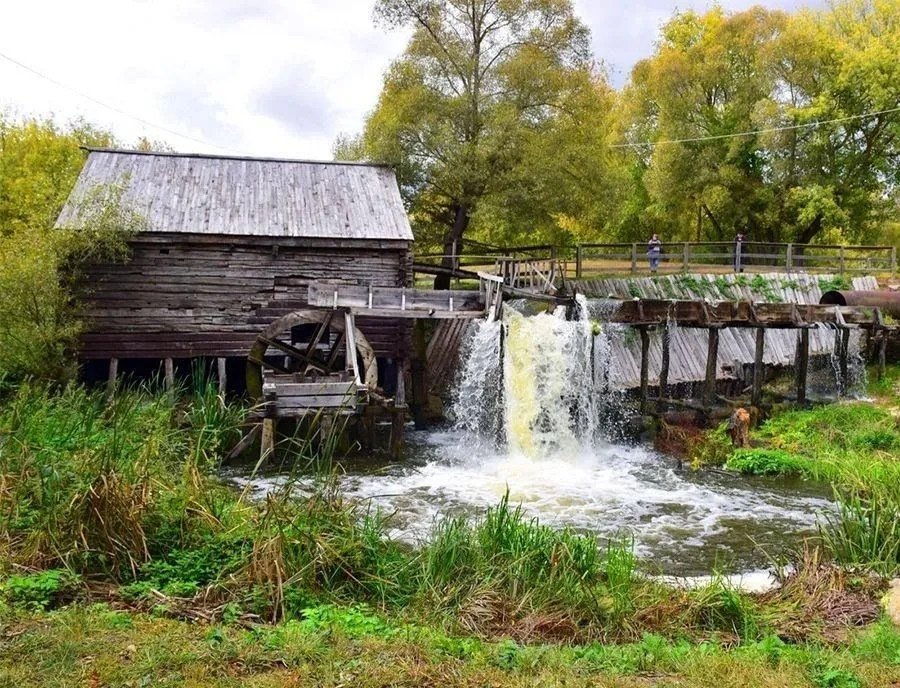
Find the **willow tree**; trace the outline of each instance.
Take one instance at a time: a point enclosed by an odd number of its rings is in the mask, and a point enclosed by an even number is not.
[[[419,242],[442,246],[444,255],[459,247],[480,209],[493,217],[504,202],[485,203],[515,187],[519,175],[510,174],[523,163],[523,155],[534,148],[532,136],[536,132],[548,133],[556,119],[568,117],[581,99],[594,97],[598,91],[589,48],[589,32],[575,14],[570,0],[378,0],[375,9],[376,20],[390,27],[409,27],[413,32],[405,51],[388,71],[377,106],[367,119],[361,139],[339,145],[339,154],[394,162]],[[435,288],[449,287],[449,275],[436,278]]]

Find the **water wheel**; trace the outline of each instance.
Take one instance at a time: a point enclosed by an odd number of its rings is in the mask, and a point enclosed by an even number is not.
[[[350,370],[358,370],[360,380],[371,390],[377,386],[378,373],[375,353],[367,339],[356,326],[353,316],[342,311],[309,309],[290,313],[274,321],[258,336],[248,355],[246,371],[247,392],[259,401],[262,397],[264,370],[269,369],[282,373],[333,375]],[[347,360],[347,335],[348,323],[352,329],[350,340],[355,346],[357,360]],[[283,365],[265,357],[272,348],[284,356]],[[295,333],[300,325],[312,326],[305,328],[305,341],[298,341]]]

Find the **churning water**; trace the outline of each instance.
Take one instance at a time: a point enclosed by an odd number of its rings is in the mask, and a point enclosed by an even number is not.
[[[830,508],[826,492],[807,484],[677,468],[674,460],[649,449],[612,442],[606,438],[620,436],[605,407],[615,402],[615,392],[609,389],[609,339],[618,334],[610,327],[590,323],[585,303],[580,303],[580,317],[567,321],[562,311],[527,316],[507,308],[502,322],[477,322],[462,355],[451,430],[408,433],[406,459],[401,463],[377,465],[370,460],[349,462],[342,480],[343,492],[391,515],[392,537],[412,542],[426,537],[435,517],[446,514],[475,516],[509,492],[510,499],[543,522],[595,533],[604,538],[633,537],[637,554],[649,570],[674,575],[698,575],[716,568],[740,572],[764,565],[770,556],[815,531],[816,512]],[[257,488],[265,490],[268,479],[257,480]]]

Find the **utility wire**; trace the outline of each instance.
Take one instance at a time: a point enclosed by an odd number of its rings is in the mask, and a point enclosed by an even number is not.
[[[202,140],[149,121],[101,101],[83,92],[71,87],[16,60],[11,57],[0,52],[0,57],[18,67],[84,99],[118,114],[136,121],[146,126],[195,143],[233,153],[244,155],[241,151]]]
[[[706,141],[748,136],[807,128],[859,119],[868,118],[890,113],[900,112],[900,107],[828,120],[817,121],[801,124],[727,134],[688,138],[662,140],[654,142],[649,141],[634,143],[610,144],[608,148],[635,148],[647,146],[655,146],[669,144]]]

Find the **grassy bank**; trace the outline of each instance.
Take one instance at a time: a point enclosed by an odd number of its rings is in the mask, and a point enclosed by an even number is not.
[[[151,388],[123,389],[112,406],[101,395],[74,385],[60,390],[27,383],[7,391],[0,407],[0,547],[2,551],[2,672],[17,685],[51,685],[39,677],[57,677],[60,685],[150,685],[146,682],[229,685],[251,676],[261,685],[319,677],[322,684],[393,685],[463,685],[594,684],[600,675],[612,685],[632,685],[636,674],[657,673],[694,686],[703,676],[720,685],[777,685],[871,686],[875,677],[894,674],[900,640],[886,625],[854,632],[878,620],[883,580],[863,572],[847,573],[810,548],[799,555],[781,590],[761,595],[741,594],[720,578],[696,590],[676,589],[637,575],[630,543],[599,543],[595,538],[541,525],[504,500],[476,520],[437,520],[428,539],[413,549],[386,539],[387,518],[341,498],[328,474],[297,471],[311,497],[297,498],[291,481],[261,501],[253,501],[218,478],[219,458],[234,441],[243,410],[226,404],[201,377],[177,404]],[[293,440],[298,453],[328,467],[332,442],[314,435]],[[868,431],[855,427],[842,456],[880,427],[881,415]],[[787,439],[799,416],[772,435]],[[882,452],[878,436],[859,451]],[[865,454],[887,467],[894,459]],[[796,437],[809,443],[807,427]]]
[[[752,448],[733,450],[725,433],[724,425],[707,434],[693,449],[695,463],[722,465],[727,469],[753,475],[800,476],[810,480],[828,483],[834,487],[838,513],[826,519],[821,529],[825,544],[839,562],[873,569],[890,576],[900,568],[900,366],[892,366],[882,380],[870,383],[867,400],[846,401],[805,410],[792,410],[774,415],[752,433]]]
[[[50,614],[36,614],[7,625],[0,651],[0,685],[17,686],[280,686],[493,686],[713,686],[717,688],[753,686],[852,688],[896,685],[900,678],[900,634],[884,622],[856,633],[842,645],[788,644],[773,635],[731,648],[712,642],[693,644],[648,634],[636,643],[613,645],[523,645],[510,640],[494,641],[450,636],[432,628],[392,624],[365,608],[316,607],[307,619],[251,629],[217,623],[186,623],[151,615],[123,613],[103,604],[70,607]]]

